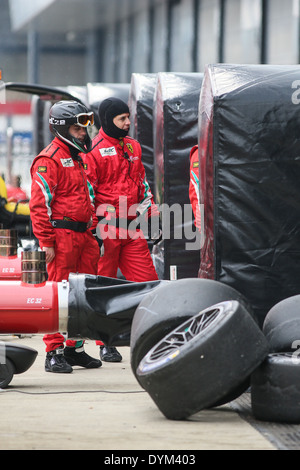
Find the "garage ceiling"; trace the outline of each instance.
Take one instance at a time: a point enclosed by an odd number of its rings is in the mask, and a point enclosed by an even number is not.
[[[24,2],[24,0],[9,0],[10,11],[12,30],[26,33],[30,29],[43,33],[64,33],[70,31],[82,32],[97,29],[103,25],[113,23],[117,20],[130,16],[136,11],[147,8],[152,0],[31,0],[31,2]]]

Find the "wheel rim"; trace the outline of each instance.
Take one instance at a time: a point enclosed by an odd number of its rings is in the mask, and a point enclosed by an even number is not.
[[[205,331],[211,328],[232,310],[232,306],[234,302],[229,301],[227,302],[223,302],[204,310],[180,325],[166,336],[150,350],[140,363],[138,367],[139,374],[147,373],[161,367],[165,364],[174,359],[180,354],[180,350],[190,342],[194,340]]]

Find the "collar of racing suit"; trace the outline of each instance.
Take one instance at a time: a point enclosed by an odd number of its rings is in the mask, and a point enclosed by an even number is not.
[[[100,135],[107,140],[108,140],[114,145],[120,144],[123,148],[123,142],[125,138],[126,140],[127,135],[124,137],[116,138],[109,135],[105,133],[105,132],[101,126],[101,128],[99,132]]]

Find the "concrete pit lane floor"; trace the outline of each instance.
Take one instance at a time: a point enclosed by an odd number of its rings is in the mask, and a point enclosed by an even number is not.
[[[249,409],[246,409],[246,420],[243,416],[244,403],[234,402],[213,409],[204,410],[183,421],[169,421],[163,416],[146,391],[142,389],[134,377],[130,365],[130,347],[118,348],[124,358],[121,363],[103,363],[102,368],[90,370],[74,367],[72,374],[60,374],[48,373],[44,371],[45,347],[41,335],[19,337],[2,335],[0,341],[26,345],[39,351],[35,362],[27,372],[14,376],[8,387],[0,390],[1,409],[0,450],[101,450],[105,451],[146,450],[174,451],[219,450],[275,450],[281,447],[268,431],[262,430],[248,420]],[[86,352],[99,359],[99,350],[94,341],[87,340],[85,346]],[[249,402],[246,392],[242,398]],[[110,459],[112,452],[106,452]]]

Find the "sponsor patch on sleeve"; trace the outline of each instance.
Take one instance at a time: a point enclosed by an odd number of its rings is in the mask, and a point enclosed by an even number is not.
[[[47,166],[38,166],[38,172],[42,173],[46,173],[47,171]]]

